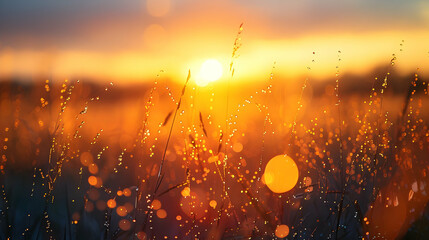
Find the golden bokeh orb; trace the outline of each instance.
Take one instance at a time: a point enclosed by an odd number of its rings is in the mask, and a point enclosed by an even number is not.
[[[131,195],[131,190],[129,188],[125,188],[124,190],[123,188],[123,195],[127,197],[130,197]]]
[[[120,206],[116,208],[116,212],[119,216],[123,217],[127,215],[128,213],[127,209],[123,206]]]
[[[91,153],[89,152],[83,152],[80,156],[80,160],[82,164],[82,165],[87,166],[89,166],[92,162],[93,164],[93,157]]]
[[[153,200],[151,204],[151,208],[155,210],[159,210],[160,209],[162,205],[160,201],[158,199],[154,199],[156,200]]]
[[[158,218],[163,219],[167,217],[167,213],[164,209],[161,209],[157,210],[156,214]]]
[[[120,229],[124,231],[126,231],[130,230],[131,226],[131,222],[129,220],[123,219],[121,220],[120,220],[118,224]]]
[[[270,190],[275,193],[283,193],[288,191],[292,189],[296,184],[298,180],[299,174],[298,168],[296,164],[293,159],[286,155],[279,155],[272,158],[266,165],[263,177],[265,183]]]
[[[93,186],[97,185],[97,177],[93,176],[89,176],[91,177],[88,177],[88,183]]]
[[[217,204],[218,203],[214,200],[211,200],[209,203],[209,204],[214,210],[216,208]]]
[[[107,202],[107,206],[110,208],[115,208],[116,206],[116,201],[113,199],[109,199]]]
[[[286,225],[285,225],[281,224],[283,225],[278,225],[275,231],[275,233],[276,237],[281,238],[282,238],[286,237],[289,233],[289,227]]]
[[[185,187],[181,192],[181,195],[184,197],[186,197],[190,195],[190,188],[189,187]]]

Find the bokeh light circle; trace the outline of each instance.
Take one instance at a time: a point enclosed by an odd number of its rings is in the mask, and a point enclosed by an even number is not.
[[[196,189],[194,188],[186,197],[182,195],[180,202],[180,206],[182,211],[189,217],[193,219],[199,219],[203,217],[206,213],[209,206],[208,200],[206,198],[206,192],[200,189]]]
[[[292,189],[296,184],[298,180],[299,174],[298,168],[296,164],[293,159],[286,155],[279,155],[272,158],[267,164],[264,173],[264,181],[267,186],[272,192],[277,193],[283,193],[288,191]]]
[[[120,229],[124,231],[126,231],[130,230],[131,226],[131,222],[129,220],[123,219],[121,220],[120,220],[118,224]]]
[[[162,205],[160,201],[158,199],[154,199],[151,204],[151,208],[154,210],[158,210],[160,209]]]
[[[167,213],[164,209],[161,209],[157,210],[156,214],[158,218],[163,219],[167,217]]]
[[[281,224],[283,225],[278,225],[275,231],[275,233],[276,237],[281,238],[282,238],[286,237],[289,233],[289,227],[286,225],[285,225]]]

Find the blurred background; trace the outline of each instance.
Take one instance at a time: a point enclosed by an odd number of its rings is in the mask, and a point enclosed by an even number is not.
[[[429,54],[426,44],[428,40],[429,5],[425,1],[415,0],[405,2],[400,0],[362,1],[348,0],[344,1],[330,0],[321,2],[316,0],[294,1],[271,0],[267,1],[209,1],[133,0],[122,2],[107,0],[60,2],[51,0],[40,2],[7,1],[1,0],[0,6],[0,78],[16,77],[28,81],[40,78],[58,79],[73,78],[89,78],[99,81],[114,81],[123,84],[149,81],[162,69],[169,78],[182,81],[190,68],[194,73],[206,59],[217,58],[224,68],[228,68],[234,39],[239,25],[244,22],[243,44],[237,64],[235,81],[262,81],[270,71],[273,61],[277,62],[277,74],[291,81],[305,72],[315,52],[319,61],[317,65],[313,67],[318,78],[331,77],[335,74],[337,51],[342,51],[342,72],[361,73],[370,71],[381,64],[385,64],[392,53],[399,54],[400,42],[405,40],[402,55],[405,60],[398,68],[403,74],[427,66]]]
[[[0,1],[0,239],[274,239],[424,239],[429,233],[428,180],[429,133],[428,88],[427,77],[429,58],[429,4],[424,1],[368,0],[236,1],[107,0],[75,1]],[[291,185],[292,189],[282,192],[273,191],[271,178],[265,178],[267,165],[278,155],[290,157],[292,165],[278,167],[280,176],[274,183]],[[289,172],[294,166],[298,172],[295,180]]]

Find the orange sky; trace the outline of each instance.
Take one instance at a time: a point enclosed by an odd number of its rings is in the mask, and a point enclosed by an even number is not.
[[[338,61],[338,51],[341,51],[340,72],[364,73],[382,64],[388,64],[393,52],[398,55],[397,68],[405,73],[419,68],[422,73],[426,72],[429,61],[429,29],[429,4],[416,0],[407,2],[382,0],[375,2],[364,0],[360,2],[350,0],[338,1],[334,0],[320,1],[313,0],[293,1],[268,0],[263,2],[254,0],[246,1],[200,1],[190,0],[178,1],[164,0],[136,1],[132,0],[119,3],[112,0],[77,1],[72,3],[60,3],[51,0],[39,5],[26,6],[15,3],[0,2],[0,77],[5,78],[16,76],[35,78],[91,78],[119,82],[152,81],[160,70],[164,70],[164,76],[183,82],[189,69],[195,74],[203,61],[211,57],[220,61],[224,67],[224,79],[226,78],[234,40],[240,24],[244,23],[239,57],[235,60],[236,82],[250,79],[265,80],[276,62],[275,74],[293,79],[306,73],[319,78],[334,77]]]

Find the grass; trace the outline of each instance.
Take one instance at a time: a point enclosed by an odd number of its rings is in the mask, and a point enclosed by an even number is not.
[[[199,89],[193,82],[190,72],[182,89],[158,75],[153,86],[122,88],[112,84],[97,86],[75,81],[65,81],[60,84],[49,81],[29,86],[15,83],[1,82],[1,166],[0,239],[159,239],[165,237],[183,239],[213,239],[274,238],[278,226],[282,224],[289,226],[288,239],[349,239],[398,238],[415,233],[412,229],[421,229],[425,219],[416,222],[416,227],[409,226],[420,217],[429,198],[427,194],[429,141],[428,128],[428,85],[417,73],[411,77],[400,78],[394,71],[396,59],[394,55],[383,74],[369,83],[364,91],[347,90],[354,82],[341,75],[337,66],[335,81],[325,82],[323,86],[307,77],[302,84],[295,85],[276,78],[274,66],[263,86],[255,86],[250,90],[228,83],[228,88],[218,83]],[[270,158],[280,154],[289,154],[298,165],[300,176],[295,188],[283,194],[272,193],[263,182],[263,170]],[[233,47],[232,60],[236,59],[242,25]],[[402,91],[393,91],[396,85],[404,86]],[[159,207],[154,207],[154,200],[161,202]],[[231,61],[231,79],[235,71]]]

